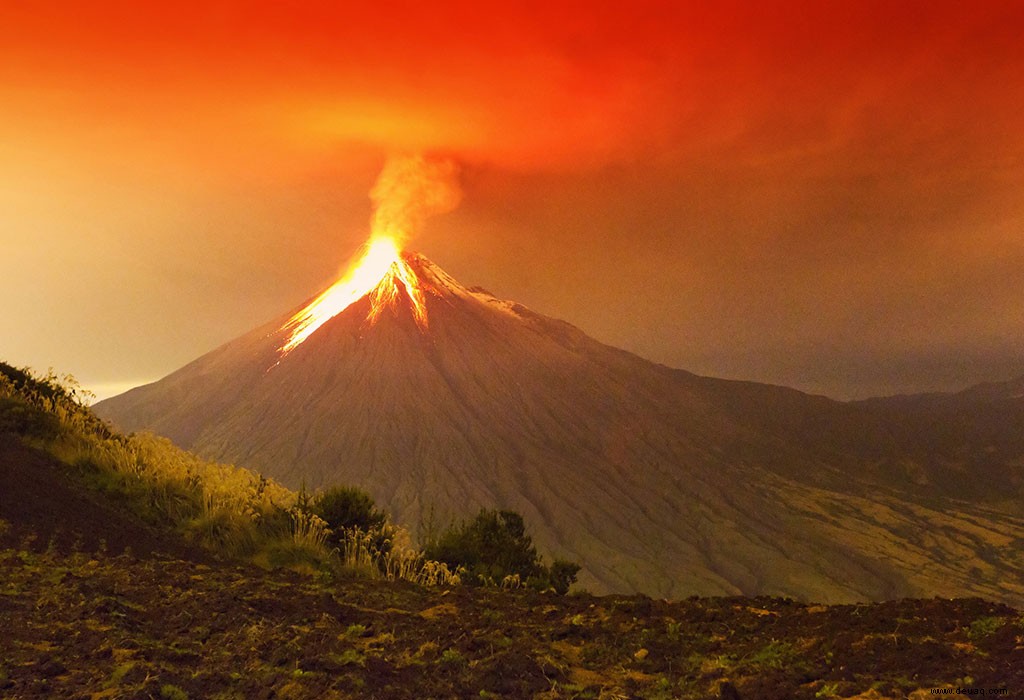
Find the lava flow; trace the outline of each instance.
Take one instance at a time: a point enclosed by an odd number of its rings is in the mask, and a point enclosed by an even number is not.
[[[325,291],[307,306],[291,317],[282,329],[289,332],[288,338],[279,351],[285,355],[303,342],[326,322],[364,296],[369,295],[371,308],[367,317],[371,324],[375,323],[382,311],[396,303],[404,290],[409,300],[412,311],[418,325],[424,329],[427,324],[425,299],[416,275],[403,259],[396,243],[393,238],[384,237],[370,240],[363,257],[344,277]]]
[[[305,341],[325,323],[363,297],[369,295],[371,308],[367,318],[371,324],[376,322],[383,310],[398,303],[404,290],[417,324],[423,330],[428,325],[424,292],[416,274],[402,256],[400,244],[411,236],[428,217],[449,211],[457,206],[461,195],[456,179],[456,167],[451,161],[427,159],[421,155],[392,157],[387,161],[370,194],[374,204],[370,236],[364,256],[344,274],[342,278],[287,321],[281,329],[288,337],[278,350],[283,356]]]

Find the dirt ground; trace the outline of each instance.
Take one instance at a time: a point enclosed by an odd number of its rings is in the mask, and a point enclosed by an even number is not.
[[[639,597],[554,596],[530,592],[461,587],[441,590],[361,579],[326,581],[287,572],[170,559],[8,549],[0,552],[0,696],[14,698],[331,698],[605,697],[793,699],[831,697],[927,697],[932,689],[1006,689],[1005,697],[1024,697],[1024,623],[1018,610],[977,600],[908,600],[878,604],[824,607],[777,599],[715,598],[668,602]]]

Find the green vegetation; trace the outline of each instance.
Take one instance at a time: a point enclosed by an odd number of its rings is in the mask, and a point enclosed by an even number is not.
[[[462,566],[471,574],[473,582],[497,584],[508,576],[518,575],[524,580],[535,577],[541,571],[540,559],[531,539],[525,532],[525,525],[520,515],[510,511],[491,511],[483,510],[471,521],[450,526],[437,541],[429,544],[426,551],[430,557],[446,563],[450,566]]]
[[[55,407],[67,405],[79,405],[73,389],[65,388],[64,384],[74,380],[69,376],[63,377],[64,382],[51,370],[43,379],[36,378],[27,370],[18,369],[0,361],[0,434],[12,433],[34,441],[43,441],[55,439],[61,430],[61,422]],[[97,418],[94,428],[103,427]]]
[[[840,683],[825,683],[815,694],[815,698],[828,698],[839,697],[839,692]]]
[[[322,543],[327,531],[323,522],[303,519],[296,507],[296,494],[274,482],[246,470],[208,461],[174,447],[168,440],[146,433],[123,436],[112,431],[83,404],[88,395],[81,391],[71,376],[58,377],[52,372],[38,379],[29,372],[0,363],[0,425],[4,431],[20,434],[25,441],[50,453],[89,485],[114,497],[147,523],[176,530],[200,546],[223,555],[248,558],[267,565],[273,558],[272,553],[283,549],[308,550],[304,559],[320,567],[331,567],[330,552]]]
[[[163,684],[160,689],[160,697],[165,700],[188,700],[189,696],[186,692],[174,685],[170,684]]]
[[[325,523],[328,530],[326,540],[329,546],[335,547],[349,566],[370,571],[378,570],[386,575],[391,559],[397,557],[403,560],[418,557],[418,553],[412,552],[408,546],[395,548],[397,544],[408,544],[403,541],[404,533],[390,524],[385,513],[376,509],[373,498],[363,490],[348,486],[330,487],[307,500],[304,489],[299,493],[301,507]]]
[[[581,567],[577,563],[561,559],[555,559],[547,571],[547,577],[545,583],[551,587],[556,593],[564,595],[568,592],[571,585],[576,582],[578,573]]]
[[[342,486],[330,488],[317,494],[312,505],[312,511],[326,523],[335,533],[355,529],[366,531],[378,530],[384,527],[388,516],[377,509],[371,496],[360,489],[353,487]]]
[[[386,517],[374,509],[368,497],[353,489],[332,489],[314,499],[312,507],[293,491],[248,470],[204,460],[172,445],[168,440],[146,433],[123,436],[112,431],[84,405],[87,396],[70,376],[59,377],[52,372],[42,378],[0,362],[0,433],[13,433],[68,465],[88,485],[112,496],[148,523],[178,531],[187,539],[214,553],[249,560],[267,567],[282,566],[308,572],[338,573],[347,569],[388,578],[406,578],[429,584],[453,584],[458,580],[456,575],[407,547],[396,549],[395,542],[402,542],[403,532],[386,524]]]
[[[71,468],[83,482],[118,499],[127,509],[154,526],[178,531],[193,543],[218,554],[248,560],[265,567],[282,567],[330,576],[346,571],[377,578],[409,580],[424,585],[456,585],[469,570],[471,582],[499,584],[509,578],[565,594],[580,567],[558,559],[549,567],[543,566],[518,514],[507,511],[483,513],[466,529],[449,528],[442,540],[450,556],[443,560],[415,548],[407,531],[392,524],[367,493],[352,487],[335,487],[310,495],[304,489],[297,493],[248,470],[203,459],[175,447],[168,440],[146,433],[124,436],[113,431],[84,404],[90,397],[69,374],[61,377],[52,372],[42,377],[0,362],[0,434],[14,434],[27,443],[46,451]]]
[[[466,663],[465,657],[456,649],[447,649],[440,655],[439,663],[451,667],[460,667],[465,665]]]
[[[748,657],[745,661],[754,668],[763,669],[779,669],[791,666],[799,656],[789,643],[776,640],[772,640],[771,642]]]
[[[968,636],[971,641],[979,641],[993,634],[1005,624],[1006,620],[1000,617],[989,616],[985,616],[972,621],[968,629]]]
[[[506,510],[482,510],[473,520],[452,525],[435,541],[428,544],[425,550],[426,556],[454,567],[463,569],[470,575],[469,582],[484,585],[505,585],[512,580],[525,582],[529,586],[540,589],[553,589],[562,595],[567,592],[580,568],[577,564],[558,559],[549,567],[545,567],[526,530],[523,519],[518,513]]]

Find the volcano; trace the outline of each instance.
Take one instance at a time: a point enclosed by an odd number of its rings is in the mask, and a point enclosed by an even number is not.
[[[509,508],[522,513],[541,551],[581,563],[580,585],[594,592],[641,592],[658,596],[769,594],[832,602],[912,596],[978,596],[1024,603],[1024,521],[1017,510],[1024,468],[1024,406],[1019,388],[991,386],[968,393],[843,403],[785,388],[708,378],[653,363],[590,338],[579,329],[473,287],[464,287],[422,255],[403,253],[370,290],[317,317],[316,329],[303,321],[323,294],[294,311],[224,345],[161,380],[99,403],[94,410],[124,430],[150,429],[201,455],[254,468],[293,487],[350,484],[363,488],[415,535],[426,536],[453,518],[473,515],[481,508]]]

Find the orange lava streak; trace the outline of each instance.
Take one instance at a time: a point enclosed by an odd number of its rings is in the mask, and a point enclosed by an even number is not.
[[[364,296],[370,295],[371,310],[367,317],[371,324],[375,323],[384,308],[395,304],[400,299],[400,290],[404,289],[409,299],[416,322],[421,327],[426,327],[427,321],[425,300],[416,275],[402,258],[396,242],[391,237],[376,237],[368,243],[366,253],[346,275],[287,321],[281,330],[290,332],[288,338],[278,350],[283,356],[306,340],[325,323]]]
[[[371,324],[375,322],[384,308],[392,306],[400,300],[400,287],[404,289],[409,300],[413,314],[418,326],[425,329],[427,325],[427,316],[425,299],[416,275],[404,260],[399,257],[389,269],[387,274],[373,290],[370,297],[371,305],[371,310],[367,317]]]

